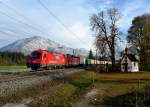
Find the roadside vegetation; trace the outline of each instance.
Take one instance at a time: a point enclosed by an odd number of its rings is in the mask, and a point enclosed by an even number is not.
[[[64,78],[63,79],[62,83],[63,82],[61,86],[55,90],[47,90],[47,92],[43,95],[39,97],[29,105],[32,107],[72,107],[77,100],[81,97],[88,91],[91,89],[92,89],[92,83],[91,78],[86,78],[84,75],[84,73],[79,73],[74,75]]]
[[[91,89],[92,83],[90,79],[91,78],[86,78],[84,77],[84,73],[79,73],[63,78],[59,78],[52,81],[48,81],[32,87],[30,87],[26,89],[18,91],[14,94],[11,94],[7,96],[1,96],[0,99],[0,105],[3,105],[7,103],[18,103],[22,100],[26,98],[33,98],[33,101],[28,105],[31,107],[67,107],[72,106],[75,101],[85,93],[89,90]]]
[[[145,72],[139,73],[126,74],[120,73],[104,74],[93,72],[82,72],[65,79],[65,83],[62,87],[57,90],[54,91],[53,94],[51,92],[45,96],[40,99],[33,101],[31,104],[32,107],[44,107],[48,106],[55,107],[70,107],[74,106],[76,102],[80,101],[84,96],[88,92],[93,89],[97,89],[103,92],[104,93],[97,93],[97,95],[88,103],[94,107],[105,106],[110,106],[119,107],[123,105],[130,105],[134,107],[136,104],[140,105],[144,105],[146,100],[146,102],[150,100],[148,94],[144,93],[149,93],[148,86],[150,82],[148,79],[150,75],[150,73],[143,73]],[[117,102],[116,99],[120,99]],[[143,99],[144,97],[145,95],[145,99]],[[148,105],[148,103],[145,104]],[[144,100],[139,100],[142,99]]]
[[[0,66],[0,72],[20,72],[29,71],[29,69],[24,65],[8,65],[10,66],[6,65],[2,65],[4,66]]]
[[[143,87],[139,89],[133,89],[127,93],[125,94],[120,95],[113,97],[107,96],[103,97],[102,101],[100,101],[102,102],[98,101],[93,104],[97,107],[99,107],[99,105],[111,106],[110,105],[112,106],[110,107],[149,107],[150,105],[150,86],[145,86],[143,89]]]
[[[21,72],[29,70],[28,69],[26,66],[27,58],[27,56],[25,56],[21,53],[15,52],[0,52],[0,72]]]
[[[2,66],[9,65],[25,65],[27,60],[27,56],[24,55],[24,54],[17,52],[0,52],[0,65],[4,65]]]
[[[0,102],[1,105],[9,102],[16,102],[20,101],[25,98],[32,98],[32,101],[27,105],[30,107],[71,107],[75,106],[77,102],[81,101],[88,92],[94,89],[95,89],[99,90],[94,97],[90,100],[89,105],[96,107],[102,106],[106,107],[108,106],[119,107],[123,105],[128,105],[132,107],[133,107],[137,104],[144,105],[144,104],[148,105],[150,103],[144,103],[149,101],[150,100],[149,95],[150,92],[148,86],[149,88],[150,78],[149,80],[150,74],[149,72],[129,73],[100,73],[87,71],[83,72],[78,73],[68,76],[64,78],[59,78],[52,81],[45,82],[41,84],[36,86],[30,87],[21,91],[18,91],[17,93],[10,96],[0,97]],[[138,100],[141,99],[143,100]]]

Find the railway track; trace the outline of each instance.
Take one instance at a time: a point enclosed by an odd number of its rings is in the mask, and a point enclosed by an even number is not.
[[[68,75],[78,72],[82,71],[82,69],[57,69],[55,70],[48,70],[35,72],[31,72],[15,73],[1,73],[0,76],[0,96],[6,96],[10,94],[15,93],[19,90],[23,90],[29,87],[32,87],[39,84],[44,83],[44,82],[53,80],[57,78],[62,78]]]
[[[52,72],[57,71],[64,70],[66,69],[56,69],[52,70],[39,70],[35,71],[31,70],[20,72],[21,71],[17,72],[0,72],[0,76],[1,76],[4,75],[2,76],[7,75],[27,75],[38,74],[46,72]]]
[[[56,73],[64,72],[65,69],[60,69],[62,70],[50,70],[38,71],[34,71],[20,72],[11,72],[13,73],[8,72],[4,72],[0,73],[0,83],[4,82],[13,81],[21,79],[30,78],[41,76],[46,76],[51,74]]]
[[[18,72],[1,72],[0,75],[0,84],[2,82],[6,82],[20,79],[29,78],[41,76],[45,76],[49,75],[58,74],[69,71],[70,70],[74,70],[72,69],[54,69],[56,70],[51,70],[37,71],[32,71]]]

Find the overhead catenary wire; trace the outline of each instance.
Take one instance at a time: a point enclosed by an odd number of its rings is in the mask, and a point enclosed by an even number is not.
[[[18,33],[13,32],[14,34],[11,33],[9,33],[5,31],[2,31],[0,30],[0,33],[4,34],[9,35],[9,36],[14,37],[15,36],[17,37],[16,34],[18,34]],[[14,35],[15,34],[15,35]]]
[[[30,33],[21,31],[21,32],[18,31],[11,29],[6,28],[8,29],[4,29],[0,27],[0,32],[6,34],[8,35],[6,36],[17,37],[18,37],[16,34],[20,34],[21,33],[22,35],[29,36],[32,34]],[[14,34],[16,35],[10,36],[13,34]],[[4,32],[4,30],[5,30],[5,31]]]
[[[32,27],[34,29],[31,25],[25,23],[9,15],[1,11],[0,10],[0,14],[1,14],[8,17],[9,18],[17,22],[27,26],[30,27]]]
[[[56,19],[62,26],[76,38],[84,45],[87,46],[85,42],[79,38],[79,36],[71,30],[70,30],[68,26],[59,19],[48,7],[42,2],[40,1],[42,0],[37,0],[40,5],[49,13],[49,15]]]
[[[8,31],[3,31],[1,28],[0,33],[13,37],[15,37],[13,36],[18,37],[15,35],[20,33],[11,29],[5,29]],[[28,36],[32,35],[29,33],[23,32],[22,31],[23,35]],[[69,46],[71,44],[66,44]],[[63,45],[63,44],[62,43],[62,45]]]
[[[0,4],[3,5],[8,8],[12,11],[13,11],[18,15],[22,17],[26,20],[28,20],[28,18],[24,16],[19,12],[5,3],[1,1],[0,0]]]
[[[39,32],[43,33],[45,32],[41,31],[38,29],[29,24],[22,21],[11,16],[1,11],[0,10],[0,14],[4,15],[5,16],[6,16],[12,20],[13,20],[23,25],[25,25]]]
[[[4,5],[5,7],[9,8],[11,11],[15,12],[18,16],[21,16],[25,20],[31,22],[31,20],[28,17],[24,16],[23,14],[19,12],[18,10],[15,9],[14,8],[6,4],[6,3],[3,2],[1,0],[0,3],[1,5]],[[38,26],[39,28],[42,28],[42,26],[39,25],[34,23],[34,25],[36,25],[36,27]],[[70,43],[64,43],[67,44],[69,46],[71,45]],[[50,35],[45,32],[46,35]],[[8,13],[7,16],[8,16]],[[52,35],[52,32],[51,32]],[[26,33],[24,32],[24,33]],[[5,14],[6,15],[6,14]],[[9,17],[10,18],[10,17]],[[16,21],[16,20],[15,21]],[[23,23],[22,23],[23,24]],[[29,26],[29,25],[28,25]],[[42,32],[43,32],[43,31]],[[29,33],[28,33],[29,34]],[[69,44],[69,45],[68,44]]]
[[[1,14],[8,17],[9,18],[17,22],[22,24],[23,25],[27,26],[39,32],[41,32],[47,34],[44,32],[40,30],[42,29],[37,29],[36,27],[38,26],[34,27],[35,26],[28,24],[30,23],[25,23],[25,22],[12,16],[11,16],[8,14],[4,12],[0,11],[0,15]],[[2,4],[8,8],[12,10],[10,11],[14,11],[17,15],[22,17],[22,18],[26,20],[26,22],[29,21],[31,22],[30,19],[25,16],[21,13],[16,10],[5,3],[1,1],[0,0],[0,4]],[[56,20],[58,21],[59,19],[59,24],[61,21],[61,25],[62,23],[66,30],[68,30],[71,34],[72,32],[73,36],[75,36],[79,41],[80,39],[80,43],[81,41],[85,46],[85,42],[84,44],[83,41],[73,32],[66,26],[68,25],[66,25],[58,18],[57,18],[57,16],[54,15],[56,14],[53,14],[53,17],[55,16],[55,20],[56,18],[58,19]],[[28,35],[29,33],[24,32],[24,35]],[[13,33],[16,33],[12,31],[10,31]],[[18,34],[17,32],[16,34]],[[67,44],[68,46],[68,43]],[[70,43],[69,44],[70,46]]]
[[[22,17],[25,20],[29,22],[31,22],[31,20],[28,17],[24,16],[22,13],[10,6],[5,3],[4,2],[0,1],[0,4],[3,5],[8,8],[19,16]],[[33,24],[35,25],[36,27],[33,28],[35,28],[41,32],[45,33],[47,35],[48,35],[47,33],[42,31],[41,28],[44,29],[41,25],[35,23],[32,23],[32,26],[33,26]],[[39,28],[37,28],[37,25]],[[40,28],[40,29],[39,29]]]

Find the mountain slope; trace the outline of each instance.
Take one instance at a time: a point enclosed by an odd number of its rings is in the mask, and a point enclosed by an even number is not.
[[[8,45],[1,48],[0,51],[18,52],[24,53],[26,55],[30,54],[33,51],[38,49],[42,49],[47,50],[54,49],[56,51],[60,51],[64,53],[65,54],[73,54],[85,56],[88,54],[88,51],[87,51],[83,49],[74,49],[67,47],[63,45],[61,45],[55,42],[45,38],[37,36],[35,36],[33,37],[24,39],[18,40]]]

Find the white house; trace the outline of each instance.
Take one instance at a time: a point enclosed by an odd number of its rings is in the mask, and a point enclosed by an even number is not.
[[[138,72],[139,70],[139,65],[138,61],[134,55],[132,54],[128,54],[126,52],[121,60],[121,71],[124,72]]]

